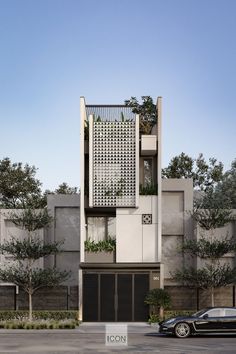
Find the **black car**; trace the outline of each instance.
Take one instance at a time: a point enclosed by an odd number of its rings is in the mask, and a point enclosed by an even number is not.
[[[190,316],[186,316],[171,318],[160,323],[159,331],[160,333],[173,334],[179,338],[185,338],[189,336],[189,335],[205,333],[236,333],[236,308],[232,307],[212,307],[201,310],[194,314]]]

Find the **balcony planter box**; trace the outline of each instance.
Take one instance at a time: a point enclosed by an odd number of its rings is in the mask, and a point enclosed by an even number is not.
[[[114,263],[115,259],[115,253],[114,251],[110,252],[101,251],[99,252],[91,252],[85,251],[85,262],[88,263]]]
[[[142,135],[141,138],[141,155],[144,156],[151,156],[156,154],[157,150],[157,139],[156,135]]]

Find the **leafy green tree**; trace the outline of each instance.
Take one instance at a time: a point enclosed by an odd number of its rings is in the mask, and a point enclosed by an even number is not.
[[[2,160],[0,160],[0,208],[9,208],[13,209],[18,208],[23,208],[27,205],[35,208],[39,208],[44,207],[45,201],[42,195],[41,188],[41,184],[39,180],[35,176],[37,171],[35,167],[27,164],[23,165],[22,163],[12,163],[9,158],[5,158]]]
[[[235,283],[236,279],[236,269],[231,267],[226,264],[221,265],[217,262],[212,264],[208,263],[203,267],[199,269],[196,269],[192,267],[188,268],[185,268],[181,270],[177,270],[174,275],[175,279],[181,282],[182,284],[191,288],[200,289],[206,289],[204,290],[210,289],[211,293],[211,306],[215,307],[214,306],[215,302],[214,297],[214,290],[217,288],[229,285]]]
[[[158,288],[154,288],[156,289],[151,289],[147,294],[144,302],[149,305],[152,306],[154,314],[155,316],[157,313],[157,311],[159,311],[159,315],[161,319],[164,317],[164,310],[170,308],[171,304],[171,298],[167,291],[164,289]]]
[[[36,177],[37,170],[35,166],[31,166],[27,164],[24,165],[20,162],[14,163],[13,164],[9,158],[5,158],[2,160],[0,160],[0,208],[10,209],[39,208],[44,208],[47,204],[47,194],[73,194],[77,193],[77,187],[71,187],[66,183],[64,182],[57,187],[54,191],[46,190],[43,194],[41,188],[42,184]]]
[[[172,158],[169,164],[166,168],[162,169],[162,174],[163,178],[193,178],[193,184],[195,189],[203,190],[204,191],[213,187],[220,181],[222,180],[223,174],[223,165],[221,162],[217,162],[217,159],[213,158],[210,158],[208,164],[202,154],[199,154],[198,158],[194,159],[182,152],[181,154]]]
[[[139,121],[140,127],[140,134],[150,134],[154,125],[156,124],[157,120],[157,111],[156,106],[153,102],[153,99],[149,96],[141,96],[142,102],[140,104],[136,97],[132,97],[128,100],[125,100],[125,105],[126,105],[132,108],[132,112],[138,114],[139,114],[140,122]]]
[[[57,254],[60,250],[60,243],[54,242],[45,244],[39,237],[37,231],[45,227],[49,226],[52,220],[46,209],[41,210],[29,209],[25,209],[18,212],[12,212],[9,219],[18,227],[26,231],[27,236],[22,240],[11,237],[11,239],[4,242],[0,245],[0,254],[9,254],[13,257],[13,261],[11,265],[0,268],[0,279],[5,282],[10,282],[19,286],[28,294],[29,304],[29,320],[32,321],[32,297],[36,290],[42,287],[49,286],[55,286],[68,279],[70,272],[64,271],[60,271],[55,268],[48,268],[44,269],[36,267],[35,262],[41,258],[44,257]]]
[[[173,273],[173,277],[184,285],[195,288],[204,289],[210,289],[211,295],[211,305],[214,306],[214,291],[216,288],[232,284],[236,281],[236,268],[232,268],[228,265],[221,262],[223,256],[228,253],[236,250],[235,240],[226,236],[223,236],[218,239],[214,236],[214,230],[223,227],[233,220],[231,210],[214,198],[214,192],[211,190],[206,193],[202,199],[196,203],[192,215],[193,218],[202,231],[200,239],[186,240],[183,244],[181,249],[183,253],[188,254],[193,257],[198,257],[204,261],[204,265],[198,269],[186,267]],[[208,209],[201,209],[205,207]]]
[[[70,187],[67,183],[63,182],[63,183],[59,185],[57,189],[55,190],[55,194],[76,194],[78,190],[78,188],[76,187]]]
[[[222,180],[217,184],[216,188],[216,192],[219,198],[225,202],[231,203],[230,204],[233,209],[236,209],[236,159],[234,159],[231,165],[231,169],[227,170],[224,174]]]

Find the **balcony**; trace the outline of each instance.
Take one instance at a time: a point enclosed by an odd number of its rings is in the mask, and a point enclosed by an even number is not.
[[[156,155],[157,151],[157,136],[155,135],[141,135],[141,156],[152,156]]]

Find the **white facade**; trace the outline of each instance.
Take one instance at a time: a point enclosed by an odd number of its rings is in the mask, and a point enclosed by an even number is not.
[[[89,298],[90,279],[92,281],[93,273],[95,278],[93,286],[98,286],[99,302],[97,319],[101,320],[105,314],[102,303],[104,295],[102,291],[104,272],[110,274],[113,286],[114,296],[118,302],[121,297],[119,293],[120,287],[125,286],[120,279],[127,273],[128,279],[126,285],[132,288],[129,292],[133,294],[133,302],[130,320],[137,320],[139,315],[135,308],[135,304],[141,295],[138,295],[140,283],[139,273],[147,289],[163,285],[163,268],[161,264],[162,247],[161,242],[161,183],[161,97],[157,101],[157,122],[150,135],[142,136],[139,131],[139,121],[140,117],[132,112],[132,108],[120,105],[87,105],[83,96],[80,101],[81,109],[81,129],[80,133],[81,145],[81,157],[80,248],[79,299],[80,319],[89,318],[85,297]],[[116,234],[111,237],[116,240],[116,247],[113,261],[107,261],[102,251],[96,261],[92,261],[85,251],[85,242],[97,242],[109,240],[111,235],[109,230],[111,219]],[[113,319],[119,320],[122,303],[118,306],[115,301],[114,307],[116,308]],[[98,230],[92,231],[96,225]],[[123,285],[119,285],[120,280]]]

